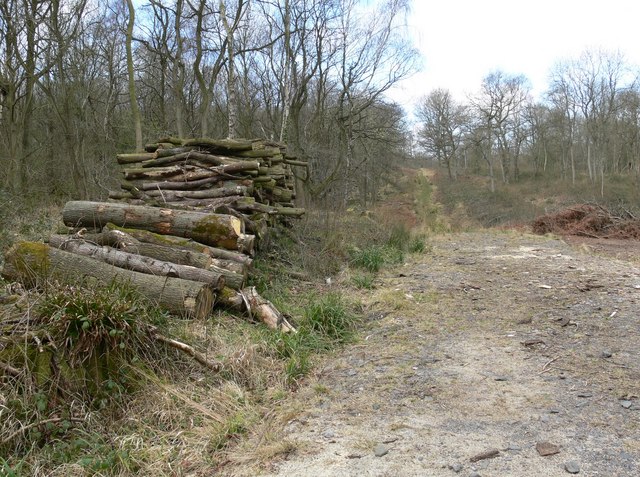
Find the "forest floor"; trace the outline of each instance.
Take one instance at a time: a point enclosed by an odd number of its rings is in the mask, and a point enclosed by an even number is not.
[[[430,236],[427,253],[408,256],[403,265],[379,273],[373,290],[357,292],[368,316],[358,342],[328,356],[315,373],[279,411],[273,411],[271,429],[278,428],[268,443],[261,434],[231,453],[221,475],[306,476],[549,476],[576,474],[588,476],[640,476],[640,242],[626,241],[563,240],[512,231],[484,230],[464,233],[446,233]],[[262,447],[273,446],[276,440],[282,450],[277,456],[265,451],[262,458],[247,458],[247,448],[257,457]]]

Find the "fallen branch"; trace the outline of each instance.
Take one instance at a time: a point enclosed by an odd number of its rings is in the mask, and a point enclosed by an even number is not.
[[[84,422],[85,419],[81,418],[67,417],[69,418],[53,418],[40,421],[32,423],[28,425],[22,427],[7,437],[0,441],[0,445],[4,445],[8,443],[18,436],[35,427],[48,424],[61,422],[65,421],[76,422]]]
[[[558,356],[554,358],[553,358],[545,363],[541,371],[537,374],[539,375],[543,374],[551,370],[551,368],[549,368],[550,365],[561,357],[562,356]]]
[[[250,287],[244,289],[239,292],[247,308],[249,315],[256,317],[270,328],[276,330],[286,333],[288,332],[297,333],[297,331],[276,308],[272,303],[259,295],[255,287]]]
[[[6,373],[16,377],[20,375],[21,374],[20,370],[6,363],[2,362],[0,362],[0,370],[4,371]]]
[[[179,341],[155,333],[154,338],[159,341],[166,344],[171,347],[179,350],[189,355],[199,363],[216,373],[220,372],[222,368],[222,363],[208,360],[205,355],[197,351],[191,346]]]

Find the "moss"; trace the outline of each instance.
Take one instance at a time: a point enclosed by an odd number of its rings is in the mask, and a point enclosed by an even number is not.
[[[32,286],[36,285],[39,279],[47,276],[50,264],[49,257],[49,246],[43,243],[37,242],[19,242],[12,247],[7,253],[6,258],[7,263],[14,269],[12,278],[22,282],[28,286]]]
[[[233,232],[232,234],[230,224],[225,224],[222,219],[215,216],[208,216],[196,222],[192,230],[192,235],[194,239],[205,243],[212,244],[226,248],[235,249],[237,246],[237,238]]]

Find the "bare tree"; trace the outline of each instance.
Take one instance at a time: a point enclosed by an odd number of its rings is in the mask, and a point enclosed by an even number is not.
[[[485,124],[488,136],[489,156],[491,158],[494,143],[499,155],[502,180],[506,183],[511,178],[517,179],[519,150],[522,139],[520,129],[522,112],[528,98],[529,90],[527,79],[523,75],[511,76],[500,71],[496,71],[486,76],[483,80],[479,95],[471,101],[473,105]]]
[[[419,144],[430,154],[434,156],[438,161],[446,166],[449,178],[454,179],[456,175],[455,170],[455,162],[456,154],[460,146],[464,131],[468,123],[467,108],[463,105],[456,102],[449,91],[444,89],[436,89],[422,99],[418,106],[417,116],[422,123],[419,133]]]
[[[133,35],[135,23],[135,9],[133,4],[133,0],[126,0],[128,11],[128,17],[126,33],[126,49],[127,57],[128,87],[131,111],[135,132],[136,150],[143,151],[143,143],[141,117],[136,92],[135,73],[133,55]]]

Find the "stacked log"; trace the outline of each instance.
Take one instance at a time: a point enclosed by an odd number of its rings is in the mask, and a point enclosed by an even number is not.
[[[276,143],[260,140],[166,139],[147,145],[145,153],[119,154],[116,161],[123,166],[122,191],[110,193],[111,202],[69,201],[62,210],[63,221],[69,228],[69,235],[52,235],[46,244],[20,241],[7,253],[2,276],[33,286],[52,278],[65,284],[88,280],[98,284],[119,280],[129,282],[141,292],[171,312],[189,317],[203,318],[210,313],[215,302],[224,307],[244,311],[277,330],[296,331],[270,302],[259,296],[255,289],[246,285],[256,247],[268,227],[279,221],[301,216],[305,211],[294,206],[295,193],[292,167],[305,165],[286,155],[283,147]]]
[[[287,155],[283,145],[263,140],[216,140],[205,138],[190,139],[164,138],[155,143],[148,144],[144,153],[119,154],[116,159],[122,167],[121,191],[110,192],[110,199],[126,201],[137,204],[143,203],[162,207],[230,214],[241,219],[248,231],[260,236],[272,221],[302,216],[304,209],[294,207],[295,193],[295,180],[292,167],[306,167],[306,163]]]

